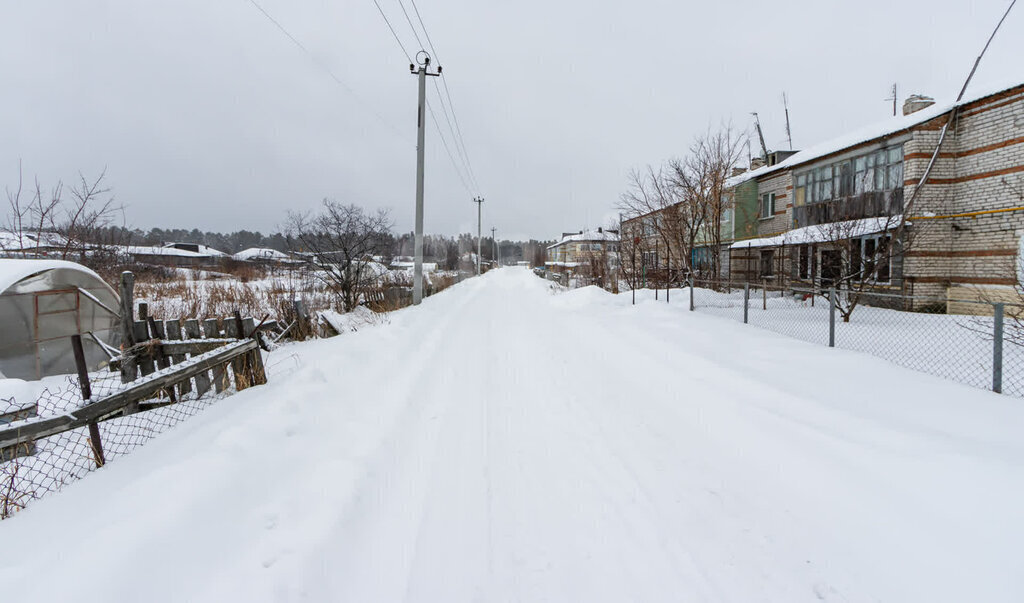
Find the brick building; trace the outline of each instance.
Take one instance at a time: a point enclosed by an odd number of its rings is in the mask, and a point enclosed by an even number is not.
[[[841,273],[869,279],[872,289],[942,297],[999,299],[1009,297],[1018,283],[1016,267],[1021,236],[1024,232],[1024,84],[1015,84],[968,95],[959,105],[937,105],[926,97],[912,96],[904,105],[904,115],[797,153],[781,161],[736,175],[728,183],[734,213],[757,214],[756,234],[739,233],[728,246],[728,276],[733,282],[797,283],[827,285]],[[915,197],[915,191],[929,163],[944,125],[954,116],[929,180]]]

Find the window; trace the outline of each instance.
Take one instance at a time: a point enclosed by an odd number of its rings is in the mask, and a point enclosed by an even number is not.
[[[850,240],[850,265],[849,272],[852,280],[862,280],[863,276],[862,267],[862,241],[858,239]]]
[[[807,174],[801,174],[796,177],[796,183],[794,201],[794,206],[803,206],[806,202],[806,194]]]
[[[766,193],[761,196],[761,218],[764,219],[771,218],[775,212],[775,201],[776,197],[775,193]]]
[[[891,279],[891,266],[892,260],[890,252],[891,235],[874,235],[851,240],[850,245],[850,272],[854,280],[866,280],[877,283],[888,283]]]
[[[811,250],[809,245],[802,245],[798,248],[799,258],[799,265],[798,278],[806,280],[811,277],[810,270],[811,261],[810,254]]]
[[[773,275],[774,255],[774,250],[762,250],[760,253],[760,275],[763,277],[768,277]]]
[[[903,187],[903,150],[901,144],[892,147],[816,168],[795,175],[794,205],[801,206],[807,203],[814,203],[876,191],[894,190]]]

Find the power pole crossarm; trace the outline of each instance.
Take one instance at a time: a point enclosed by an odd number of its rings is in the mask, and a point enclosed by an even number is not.
[[[426,127],[425,116],[426,76],[439,76],[442,70],[439,66],[436,73],[429,73],[430,57],[426,52],[420,51],[416,57],[420,67],[410,64],[410,71],[418,77],[417,148],[416,201],[415,224],[415,251],[414,274],[413,303],[417,305],[421,303],[423,292],[423,250],[424,172],[425,132]]]

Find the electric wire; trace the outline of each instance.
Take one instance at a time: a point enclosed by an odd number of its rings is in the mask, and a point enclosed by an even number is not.
[[[355,90],[340,78],[326,65],[319,61],[307,47],[293,35],[255,0],[247,0],[285,36],[317,65],[326,72],[333,81],[344,89],[365,109],[376,117],[381,123],[389,128],[398,136],[404,140],[409,141],[408,136],[381,115],[357,94]]]
[[[455,126],[456,144],[461,146],[462,153],[471,179],[479,190],[479,188],[468,152],[466,148],[460,125],[451,96],[446,77],[442,73],[441,77],[442,83]],[[438,54],[423,20],[415,0],[410,0],[418,20],[426,38],[431,51],[440,65],[440,58]]]
[[[427,106],[433,122],[447,154],[463,186],[469,194],[473,195],[473,192],[467,183],[452,154],[448,144],[441,129],[435,113],[429,102],[428,101]]]
[[[479,188],[476,184],[475,178],[471,173],[471,167],[459,146],[458,135],[450,117],[439,89],[435,80],[435,89],[442,107],[456,151],[453,155],[438,119],[429,100],[426,103],[436,130],[455,171],[464,188],[472,195],[474,190]],[[373,0],[375,5],[401,51],[412,65],[413,60],[386,14],[377,0]],[[398,0],[404,15],[418,42],[422,46],[422,42],[410,17],[403,4]],[[431,52],[436,56],[428,35],[424,30]],[[457,154],[463,165],[460,169],[460,162],[455,159]]]
[[[405,47],[394,28],[387,17],[379,3],[378,0],[372,0],[388,27],[392,35],[411,65],[413,62],[412,57]]]

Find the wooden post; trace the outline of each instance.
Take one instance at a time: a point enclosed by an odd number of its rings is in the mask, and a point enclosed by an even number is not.
[[[207,370],[201,373],[196,375],[195,378],[197,397],[204,395],[211,387],[211,381]],[[202,335],[199,321],[196,319],[189,319],[185,321],[185,333],[188,339],[199,339]]]
[[[121,275],[119,290],[120,298],[120,331],[122,342],[122,350],[126,350],[132,347],[136,342],[134,335],[134,305],[133,301],[134,281],[134,273],[125,270]],[[134,357],[124,357],[120,366],[122,382],[127,383],[135,380],[138,375],[138,369]]]
[[[97,468],[101,467],[105,465],[105,458],[102,446],[98,425],[95,421],[88,424],[89,434],[90,434],[89,439],[90,446],[93,452],[94,461],[96,464]]]
[[[79,383],[83,401],[88,402],[92,396],[88,373],[80,334],[73,334],[71,338],[74,360],[75,360]]]
[[[154,345],[154,359],[159,369],[164,369],[169,368],[171,364],[170,360],[163,352],[161,344]],[[165,333],[163,326],[163,321],[155,321],[152,317],[148,317],[147,320],[151,332],[155,339],[163,341]],[[170,387],[165,390],[170,400],[176,402],[177,400],[173,387]]]
[[[138,303],[138,312],[139,320],[135,323],[136,337],[136,342],[142,342],[147,341],[156,336],[150,329],[148,310],[148,304],[144,303]],[[151,355],[137,357],[140,374],[144,376],[151,374],[156,370],[154,361]]]
[[[215,390],[219,394],[230,387],[230,378],[228,375],[228,363],[224,363],[212,369],[212,373]],[[208,337],[223,339],[225,335],[221,333],[217,325],[217,319],[209,319],[204,322],[204,329],[206,329]],[[225,321],[225,330],[227,330],[228,324],[232,321]],[[212,324],[213,335],[208,334]]]
[[[215,339],[220,338],[218,323],[217,318],[211,318],[203,321],[202,326],[205,339],[206,338]]]
[[[176,341],[182,339],[182,331],[181,324],[176,320],[169,320],[165,322],[165,330],[167,339]],[[187,379],[178,384],[178,391],[179,397],[183,397],[192,391],[191,381]],[[186,356],[182,354],[171,355],[171,360],[172,364],[178,364],[186,360]]]
[[[73,354],[75,360],[81,393],[84,402],[90,401],[92,397],[91,387],[80,334],[73,334],[71,339]],[[88,424],[89,432],[89,441],[97,467],[102,467],[105,462],[99,430],[95,421]]]
[[[235,382],[236,390],[240,391],[249,386],[250,378],[247,376],[245,356],[231,360],[231,367]],[[233,318],[224,318],[225,331],[228,338],[233,339],[243,339],[242,333],[244,328],[240,314],[236,309]]]

